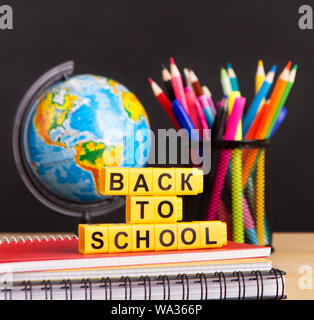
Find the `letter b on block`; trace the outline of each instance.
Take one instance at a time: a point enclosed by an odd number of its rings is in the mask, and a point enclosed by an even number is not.
[[[129,185],[129,168],[119,168],[119,170],[117,170],[117,168],[112,167],[114,168],[107,167],[109,168],[102,168],[100,171],[100,191],[102,194],[109,195],[124,195],[128,193]]]

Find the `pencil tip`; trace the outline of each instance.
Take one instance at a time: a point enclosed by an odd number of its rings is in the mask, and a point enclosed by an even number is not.
[[[298,65],[296,64],[295,64],[292,69],[293,70],[297,70],[298,69]]]
[[[289,70],[290,70],[292,62],[290,61],[289,60],[285,68]]]
[[[227,69],[232,69],[232,65],[229,61],[227,64]]]
[[[174,58],[172,57],[170,57],[170,62],[171,64],[175,64]]]
[[[263,61],[261,59],[258,61],[258,65],[259,67],[263,67]]]
[[[273,65],[270,71],[270,72],[274,72],[275,74],[277,67],[276,65]]]
[[[152,78],[148,78],[150,84],[154,83],[153,82]]]

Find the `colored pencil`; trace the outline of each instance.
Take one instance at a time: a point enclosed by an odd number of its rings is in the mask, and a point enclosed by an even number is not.
[[[280,75],[278,79],[270,99],[269,105],[267,110],[268,111],[263,114],[263,117],[259,126],[256,133],[255,139],[265,139],[271,123],[276,111],[276,109],[279,105],[279,103],[284,91],[287,84],[290,72],[291,63],[290,60]]]
[[[168,94],[170,101],[173,101],[175,98],[174,90],[173,89],[171,79],[171,75],[167,68],[162,64],[162,69],[161,74],[162,72],[162,78],[163,82]]]
[[[260,60],[259,59],[258,64],[255,77],[255,93],[257,93],[261,87],[263,83],[265,80],[265,72],[263,62],[264,61]]]
[[[206,118],[207,123],[209,128],[213,128],[214,119],[215,117],[209,104],[207,98],[204,94],[200,83],[199,80],[193,70],[190,70],[190,78],[193,88],[200,103],[203,109],[203,112]]]
[[[214,115],[215,116],[216,116],[216,112],[217,113],[215,105],[212,99],[212,95],[210,91],[206,85],[202,85],[202,89],[204,94],[207,98],[209,104],[211,108]]]
[[[157,84],[157,83],[150,78],[149,77],[149,81],[154,95],[172,122],[176,128],[176,129],[180,129],[180,126],[175,118],[173,113],[172,110],[172,105],[169,99],[164,92]]]
[[[220,73],[220,81],[222,86],[223,92],[223,94],[228,96],[232,91],[232,89],[229,77],[227,72],[225,68],[221,68]]]
[[[289,95],[295,80],[297,70],[298,66],[296,65],[294,65],[288,77],[288,81],[285,88],[275,112],[272,120],[267,132],[266,137],[267,138],[270,136],[277,120],[278,116],[280,113]]]
[[[246,135],[255,118],[262,100],[265,99],[270,89],[273,82],[274,77],[276,69],[276,68],[275,64],[268,73],[259,91],[258,92],[255,96],[244,118],[243,123],[243,131],[244,135]]]
[[[183,106],[181,102],[177,99],[175,99],[172,103],[172,107],[173,113],[180,126],[182,129],[186,129],[190,138],[196,140],[200,140],[200,136],[199,135],[195,129],[196,129],[192,121]]]
[[[269,138],[272,138],[274,134],[275,134],[277,130],[280,126],[285,118],[287,114],[288,110],[283,106],[277,118],[277,120],[272,130],[271,134]]]
[[[214,220],[216,217],[221,195],[223,188],[225,179],[232,153],[230,150],[222,150],[219,156],[217,167],[214,178],[213,186],[210,197],[207,213],[207,220]],[[234,140],[236,133],[238,122],[242,115],[243,109],[245,102],[245,98],[237,98],[241,100],[239,100],[236,107],[231,114],[228,119],[226,125],[226,131],[224,136],[224,140]]]
[[[227,63],[227,71],[229,78],[232,90],[233,91],[239,91],[240,93],[240,90],[236,74],[233,69],[231,63]]]
[[[176,99],[178,99],[181,103],[187,113],[187,104],[184,91],[184,88],[181,75],[177,67],[173,58],[171,56],[170,61],[170,70],[172,85],[175,95]]]

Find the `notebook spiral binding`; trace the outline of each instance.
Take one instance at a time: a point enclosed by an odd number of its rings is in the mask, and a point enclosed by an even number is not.
[[[275,279],[276,285],[276,294],[274,299],[278,300],[286,298],[284,292],[285,288],[284,283],[284,278],[285,272],[277,269],[273,269],[268,272],[253,271],[248,273],[238,272],[234,272],[231,274],[226,274],[223,272],[217,272],[214,274],[209,274],[199,273],[193,276],[183,273],[176,276],[161,275],[157,277],[152,277],[144,275],[138,278],[131,278],[125,275],[119,279],[113,278],[92,279],[86,278],[79,280],[64,279],[61,281],[54,281],[46,280],[39,283],[28,281],[24,281],[20,283],[21,289],[25,293],[24,300],[32,300],[34,287],[41,285],[40,289],[45,292],[45,300],[53,300],[53,289],[54,285],[61,285],[60,289],[64,290],[65,296],[65,300],[73,300],[73,284],[81,284],[80,289],[83,289],[85,293],[85,300],[93,300],[93,288],[104,288],[104,300],[112,300],[113,282],[118,283],[118,287],[124,287],[124,300],[132,300],[133,285],[143,286],[144,290],[144,300],[151,300],[152,290],[151,284],[153,280],[158,285],[163,286],[163,300],[171,300],[170,280],[175,280],[175,284],[182,284],[182,300],[189,300],[190,288],[190,282],[194,280],[194,283],[199,283],[200,287],[200,300],[207,300],[209,291],[208,280],[219,283],[220,292],[219,296],[219,300],[226,300],[228,287],[226,279],[231,277],[231,281],[238,281],[238,300],[244,300],[246,297],[246,288],[245,279],[256,282],[257,288],[256,300],[264,300],[264,286],[265,276],[269,279]],[[12,288],[6,286],[0,291],[4,292],[4,300],[12,300]]]
[[[25,243],[29,241],[31,242],[38,241],[47,241],[52,240],[57,241],[58,239],[63,240],[79,239],[78,238],[76,235],[68,235],[70,234],[62,235],[60,234],[56,236],[52,235],[50,235],[34,236],[33,237],[29,236],[24,237],[22,236],[17,236],[19,237],[12,236],[8,237],[6,236],[0,239],[0,245],[3,244],[7,243],[8,244],[13,243],[15,244],[21,242],[21,243]]]

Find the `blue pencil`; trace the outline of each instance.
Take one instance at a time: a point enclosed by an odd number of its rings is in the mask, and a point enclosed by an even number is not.
[[[265,99],[270,89],[274,79],[274,77],[276,70],[276,65],[274,65],[268,73],[260,89],[257,93],[252,102],[244,118],[243,125],[243,135],[245,136],[250,128],[257,114],[260,105],[263,99]]]
[[[270,138],[272,138],[272,137],[275,133],[279,127],[282,123],[286,116],[288,111],[285,107],[282,107],[282,108],[275,123],[274,127],[271,133]]]
[[[189,116],[186,112],[183,106],[179,100],[175,99],[172,103],[172,110],[175,117],[177,121],[182,129],[186,129],[188,132],[189,137],[193,139],[194,140],[200,140],[200,137],[196,129],[194,124]],[[194,129],[193,131],[191,130]]]
[[[229,77],[232,89],[232,91],[239,91],[240,93],[240,90],[238,82],[237,77],[232,67],[231,63],[227,63],[227,70]]]

